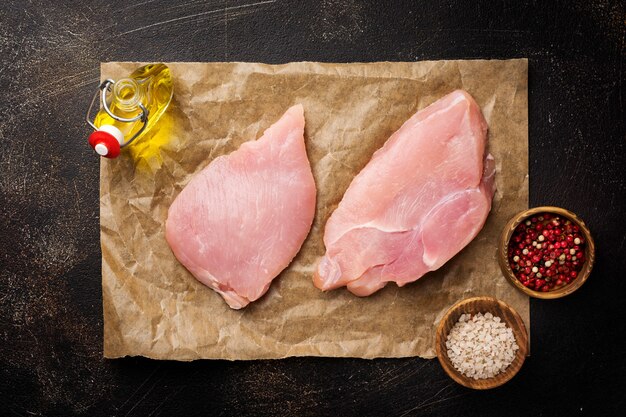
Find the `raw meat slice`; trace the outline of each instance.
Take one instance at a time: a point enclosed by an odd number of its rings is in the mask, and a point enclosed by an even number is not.
[[[495,162],[492,156],[486,153],[487,124],[477,104],[467,92],[458,89],[418,112],[403,124],[373,156],[371,160],[353,180],[340,203],[327,222],[324,235],[326,250],[314,277],[314,285],[323,290],[331,290],[343,286],[356,295],[367,296],[379,290],[392,280],[401,287],[440,267],[469,243],[482,228],[489,212],[494,191]]]
[[[303,106],[297,105],[291,108],[257,140],[247,142],[229,155],[218,157],[192,179],[170,206],[166,226],[166,238],[177,259],[201,282],[219,293],[232,309],[239,309],[261,297],[268,289],[273,279],[288,265],[298,252],[310,230],[315,212],[316,189],[305,147]]]

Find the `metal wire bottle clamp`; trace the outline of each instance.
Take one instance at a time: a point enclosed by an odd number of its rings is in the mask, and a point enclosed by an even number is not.
[[[148,116],[149,112],[143,104],[139,101],[137,105],[142,112],[131,118],[126,118],[115,115],[110,109],[107,103],[107,94],[111,94],[115,81],[110,78],[101,83],[98,90],[95,94],[87,111],[86,118],[87,123],[95,130],[89,137],[89,143],[99,155],[109,158],[114,158],[118,156],[122,148],[131,144],[145,129],[148,123]],[[93,107],[98,97],[100,97],[100,103],[103,110],[114,120],[123,123],[134,123],[138,121],[143,122],[138,131],[129,139],[125,140],[124,135],[120,129],[111,124],[104,124],[98,127],[90,119]]]

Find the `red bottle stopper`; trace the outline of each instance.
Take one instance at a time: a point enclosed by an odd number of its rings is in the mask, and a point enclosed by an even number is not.
[[[117,157],[120,153],[121,147],[120,145],[124,142],[124,135],[118,128],[112,125],[102,125],[98,130],[93,132],[89,137],[88,141],[92,148],[101,156],[112,159]]]

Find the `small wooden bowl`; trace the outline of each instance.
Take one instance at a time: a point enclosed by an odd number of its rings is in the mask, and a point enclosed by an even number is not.
[[[502,385],[511,379],[521,368],[528,353],[528,334],[522,319],[516,311],[503,302],[491,297],[475,297],[460,301],[450,308],[439,323],[436,335],[436,348],[437,356],[445,372],[456,382],[466,387],[479,390],[491,389]],[[513,332],[517,344],[519,348],[513,361],[503,372],[493,377],[484,379],[474,379],[466,376],[455,369],[448,357],[446,343],[448,334],[463,313],[475,314],[491,312],[495,316],[500,317]]]
[[[514,216],[506,225],[501,234],[498,253],[498,259],[502,272],[512,285],[524,293],[532,297],[543,299],[553,299],[563,297],[572,293],[582,286],[588,278],[590,274],[595,261],[595,245],[589,229],[582,220],[573,213],[565,209],[551,206],[542,206],[523,211]],[[524,286],[517,278],[513,272],[508,261],[507,251],[509,242],[514,231],[521,222],[534,215],[547,212],[555,214],[568,219],[579,226],[585,240],[585,261],[583,266],[577,277],[569,284],[555,290],[546,292],[536,291]]]

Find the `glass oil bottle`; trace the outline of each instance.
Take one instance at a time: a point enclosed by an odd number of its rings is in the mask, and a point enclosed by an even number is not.
[[[173,94],[173,84],[170,69],[163,63],[144,65],[134,71],[129,77],[120,79],[116,81],[109,79],[100,84],[99,90],[94,97],[87,114],[87,122],[96,130],[89,136],[89,143],[100,156],[111,158],[117,157],[123,148],[145,135],[156,124],[170,104]],[[92,108],[99,95],[101,108],[95,117],[93,123],[89,120]]]

